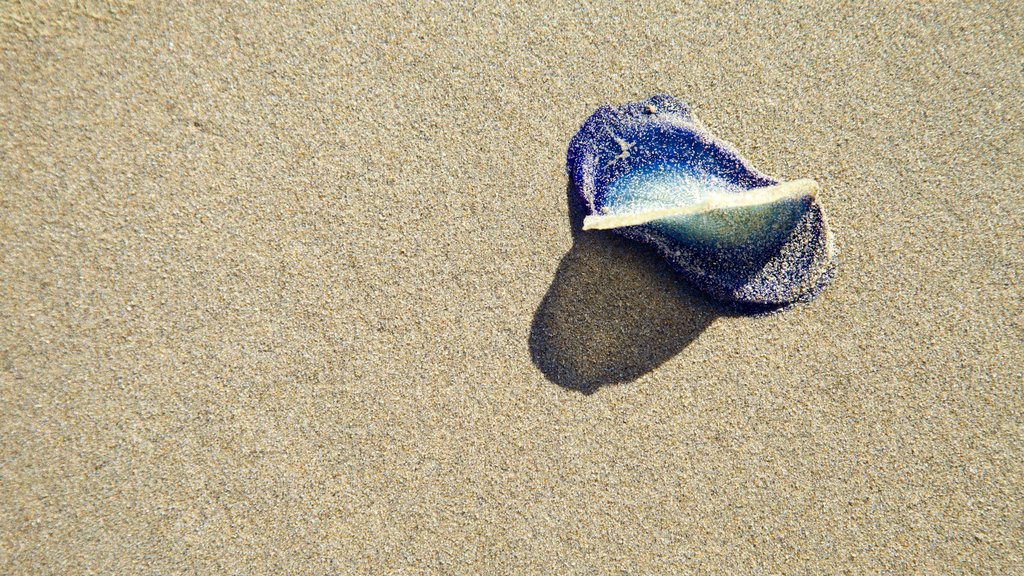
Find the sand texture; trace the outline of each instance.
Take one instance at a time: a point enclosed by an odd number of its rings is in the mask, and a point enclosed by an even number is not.
[[[593,2],[522,6],[514,2],[297,5],[85,1],[0,4],[0,574],[1023,574],[1024,555],[1024,2],[745,3]],[[569,140],[598,105],[644,99],[659,92],[684,98],[706,126],[774,178],[815,178],[841,254],[838,275],[819,299],[778,315],[751,317],[717,308],[679,282],[656,255],[608,232],[571,229],[564,161]]]

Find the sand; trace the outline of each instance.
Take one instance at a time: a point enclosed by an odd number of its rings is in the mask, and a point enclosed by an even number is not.
[[[631,574],[1024,573],[1024,191],[1024,3],[895,2],[837,6],[586,3],[586,7],[479,5],[194,6],[87,2],[8,3],[0,16],[0,573]],[[677,282],[657,256],[606,233],[571,230],[564,169],[567,142],[594,108],[657,94],[683,97],[709,128],[774,177],[817,179],[842,257],[836,280],[816,301],[777,315],[752,317],[723,312]]]

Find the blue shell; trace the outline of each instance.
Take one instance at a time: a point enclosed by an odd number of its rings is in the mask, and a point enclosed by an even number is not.
[[[687,104],[670,96],[662,95],[616,107],[604,106],[595,111],[570,142],[566,170],[591,217],[628,216],[662,214],[691,206],[704,206],[698,213],[652,218],[641,223],[612,228],[618,234],[653,245],[690,282],[716,299],[743,304],[777,306],[812,299],[829,281],[836,257],[825,215],[814,194],[771,194],[789,187],[753,168],[731,145],[711,135],[693,116]],[[767,196],[771,199],[744,204],[746,198]],[[800,180],[807,186],[818,187],[812,180]]]

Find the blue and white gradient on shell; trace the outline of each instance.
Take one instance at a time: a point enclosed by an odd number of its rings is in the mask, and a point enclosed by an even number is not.
[[[770,307],[810,300],[827,284],[835,261],[834,250],[825,215],[816,198],[819,188],[814,180],[802,179],[783,183],[756,170],[728,143],[714,137],[694,118],[686,102],[662,94],[643,101],[598,108],[570,142],[566,167],[575,189],[588,207],[583,229],[610,229],[629,238],[654,245],[687,280],[714,298],[735,303]]]

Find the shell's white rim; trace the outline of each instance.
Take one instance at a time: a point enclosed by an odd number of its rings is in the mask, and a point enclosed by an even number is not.
[[[699,203],[685,206],[661,209],[638,213],[625,214],[591,215],[585,217],[582,230],[604,230],[644,224],[658,219],[707,213],[713,211],[757,206],[768,204],[787,199],[815,198],[820,190],[818,183],[812,179],[803,178],[765,187],[756,188],[740,193],[715,194]]]

